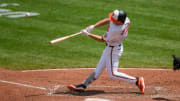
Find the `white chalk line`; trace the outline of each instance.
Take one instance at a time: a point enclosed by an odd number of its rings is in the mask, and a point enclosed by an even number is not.
[[[10,81],[0,80],[0,82],[10,84],[21,86],[26,87],[39,89],[43,90],[47,90],[47,88],[35,86],[24,84]]]
[[[34,72],[43,71],[41,72],[45,71],[43,72],[48,71],[61,71],[66,70],[64,71],[69,70],[93,70],[96,68],[67,68],[63,69],[46,69],[32,70],[25,70],[20,72]],[[150,71],[148,70],[157,71],[172,71],[172,69],[160,69],[146,68],[119,68],[119,70],[146,70]]]
[[[15,82],[3,80],[0,80],[0,82],[14,85],[25,87],[37,89],[48,91],[47,95],[49,96],[53,94],[55,91],[56,90],[60,87],[60,85],[56,85],[52,88],[48,88],[36,86],[26,84]]]
[[[16,82],[8,81],[4,80],[0,80],[0,82],[10,84],[21,86],[25,87],[38,89],[43,90],[48,90],[52,88],[47,88],[43,87],[30,85]],[[131,87],[123,86],[118,86],[110,85],[112,86],[102,85],[91,85],[88,87],[101,88],[137,88],[132,86]],[[60,84],[56,85],[51,89],[53,90],[57,90],[57,89],[66,87],[68,85],[58,85]],[[152,86],[147,86],[146,88],[162,89],[163,89],[163,87],[159,87],[158,85],[158,87]]]

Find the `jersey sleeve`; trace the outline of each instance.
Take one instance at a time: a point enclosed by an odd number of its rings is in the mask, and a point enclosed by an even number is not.
[[[106,33],[104,33],[103,37],[102,35],[102,39],[106,41],[107,40],[107,36],[108,32]]]
[[[122,36],[124,40],[127,36],[128,34],[128,31],[130,23],[127,23],[125,26],[125,28]]]

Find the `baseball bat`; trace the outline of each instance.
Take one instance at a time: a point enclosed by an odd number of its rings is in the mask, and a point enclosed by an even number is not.
[[[49,42],[49,44],[53,45],[54,44],[65,40],[70,38],[81,34],[81,32],[80,32],[66,36],[58,38]]]

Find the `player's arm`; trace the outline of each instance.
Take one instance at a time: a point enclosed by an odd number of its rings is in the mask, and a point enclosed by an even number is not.
[[[94,26],[94,27],[98,27],[103,26],[107,24],[109,24],[110,20],[109,18],[105,18],[105,19],[98,21]]]
[[[110,19],[109,18],[105,18],[105,19],[99,21],[95,24],[87,27],[86,29],[89,33],[90,32],[95,28],[98,27],[103,26],[110,23]]]
[[[97,35],[87,32],[87,30],[85,29],[83,30],[81,30],[81,34],[88,36],[97,41],[101,42],[105,42],[102,37],[102,36]]]
[[[98,21],[97,23],[86,28],[87,29],[83,31],[83,29],[81,32],[86,35],[92,38],[97,41],[101,42],[105,42],[102,37],[102,36],[97,35],[89,33],[90,32],[96,27],[104,26],[105,25],[110,23],[110,19],[109,18],[105,18],[105,19]]]
[[[101,42],[105,42],[102,37],[102,36],[97,35],[89,33],[88,36],[97,41]]]

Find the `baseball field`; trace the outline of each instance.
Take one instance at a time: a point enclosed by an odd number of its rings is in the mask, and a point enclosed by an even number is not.
[[[180,71],[173,71],[172,67],[173,62],[172,53],[180,57],[180,9],[180,0],[0,0],[0,90],[0,99],[3,101],[125,101],[129,100],[142,101],[180,101]],[[136,86],[120,81],[110,79],[105,71],[96,83],[94,83],[88,88],[87,92],[81,93],[71,92],[65,87],[70,84],[76,84],[82,82],[95,68],[106,45],[102,43],[95,41],[87,36],[79,35],[53,45],[48,44],[51,40],[76,33],[90,25],[94,24],[98,21],[108,17],[108,14],[116,9],[123,9],[126,11],[131,23],[129,30],[128,36],[123,43],[124,47],[123,55],[120,57],[119,70],[133,76],[142,76],[145,78],[146,90],[144,95],[139,94]],[[92,31],[93,34],[102,35],[107,31],[107,26],[96,28]]]

